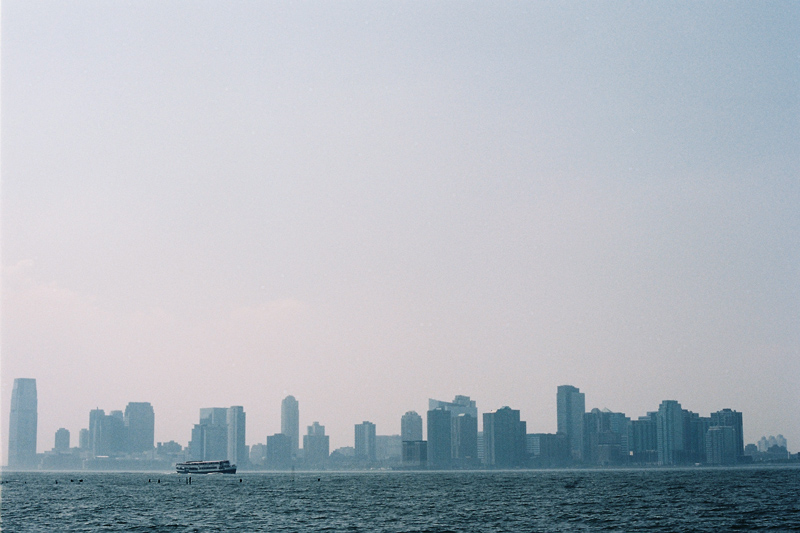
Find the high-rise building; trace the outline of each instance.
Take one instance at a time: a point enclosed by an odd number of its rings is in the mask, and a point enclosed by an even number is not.
[[[236,464],[241,469],[247,467],[248,457],[248,453],[245,441],[246,431],[246,414],[242,406],[233,406],[227,409],[227,458],[232,464]]]
[[[655,464],[658,462],[657,443],[657,412],[649,412],[646,416],[642,416],[635,420],[631,421],[630,430],[630,440],[631,462],[638,464]]]
[[[486,466],[496,468],[505,468],[523,466],[526,456],[526,423],[520,420],[520,412],[505,406],[493,413],[483,413],[484,456],[483,461]]]
[[[127,448],[130,453],[140,453],[149,452],[154,449],[154,411],[152,405],[148,402],[131,402],[126,405],[124,416],[124,424],[127,430],[128,444]]]
[[[568,385],[563,385],[557,387],[557,432],[567,436],[569,443],[572,459],[576,461],[582,461],[583,457],[583,440],[585,404],[585,395],[580,392],[578,388]]]
[[[89,434],[89,448],[91,456],[95,457],[108,455],[110,450],[108,434],[104,427],[106,416],[104,410],[98,408],[94,410],[90,411]]]
[[[315,468],[320,468],[326,466],[330,453],[329,436],[325,435],[325,427],[315,421],[312,425],[307,427],[307,433],[303,438],[303,445],[304,461],[307,466]]]
[[[462,413],[452,418],[452,438],[451,436],[452,450],[451,454],[453,465],[462,468],[478,465],[478,443],[477,418],[466,413]]]
[[[38,404],[36,386],[36,380],[28,378],[18,378],[14,380],[11,400],[9,426],[9,444],[8,465],[13,468],[27,469],[37,467],[37,454]]]
[[[68,452],[70,447],[70,433],[67,429],[63,428],[59,428],[55,433],[54,446],[53,450],[57,452]]]
[[[416,411],[408,411],[401,417],[401,441],[419,441],[423,440],[423,425],[422,418]]]
[[[736,432],[734,427],[730,426],[711,426],[705,434],[706,463],[720,465],[731,465],[737,463],[737,449],[738,445]]]
[[[440,408],[444,409],[450,412],[455,416],[462,414],[468,414],[478,419],[478,413],[475,400],[471,400],[469,396],[457,395],[452,402],[441,401],[433,399],[429,399],[429,410]]]
[[[737,457],[744,455],[743,424],[742,417],[742,413],[731,409],[725,409],[710,414],[710,426],[726,426],[734,428],[735,437],[736,453]]]
[[[266,463],[267,468],[277,470],[283,470],[292,467],[292,442],[289,436],[282,433],[267,436]]]
[[[429,468],[436,469],[450,468],[452,449],[452,429],[451,412],[441,407],[427,411],[427,459]]]
[[[658,463],[662,465],[675,465],[685,462],[684,416],[682,406],[675,400],[666,400],[661,403],[656,417],[657,431],[657,441]]]
[[[89,429],[83,427],[79,432],[79,450],[89,450]]]
[[[192,460],[223,460],[228,458],[228,426],[227,422],[228,408],[201,408],[200,413],[200,422],[194,426],[189,447],[189,455]]]
[[[589,464],[599,464],[604,465],[623,464],[629,460],[628,435],[630,420],[622,413],[616,413],[606,409],[601,410],[596,408],[584,414],[584,439],[583,462]]]
[[[300,425],[299,424],[299,404],[294,396],[290,395],[283,399],[281,406],[281,433],[288,436],[292,439],[292,453],[295,457],[299,450]]]
[[[355,424],[355,457],[357,460],[373,462],[376,460],[376,428],[375,424],[368,421],[365,421],[360,424]]]

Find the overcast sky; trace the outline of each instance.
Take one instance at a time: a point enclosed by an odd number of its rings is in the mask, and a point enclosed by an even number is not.
[[[4,0],[2,8],[2,436],[5,458],[11,385],[18,376],[38,379],[39,451],[52,449],[56,428],[69,428],[74,446],[92,408],[121,411],[131,401],[151,401],[156,412],[156,440],[187,444],[201,407],[244,405],[249,445],[280,431],[280,399],[291,393],[299,400],[301,432],[315,420],[325,425],[333,448],[353,444],[353,425],[370,419],[380,434],[398,434],[404,411],[427,411],[427,399],[470,395],[483,413],[507,405],[520,410],[530,432],[556,432],[556,386],[570,383],[585,392],[587,409],[607,407],[636,419],[669,398],[704,416],[723,407],[743,411],[745,443],[782,432],[794,452],[800,448],[800,5],[795,2],[488,2],[44,1]]]

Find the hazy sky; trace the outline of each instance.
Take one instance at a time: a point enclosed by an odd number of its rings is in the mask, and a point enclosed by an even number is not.
[[[637,418],[669,398],[702,415],[727,407],[743,412],[746,442],[782,432],[794,452],[800,448],[800,4],[793,2],[485,2],[48,1],[4,0],[2,8],[2,437],[5,455],[12,379],[37,378],[39,406],[39,451],[50,450],[58,427],[70,429],[74,446],[92,408],[123,409],[129,401],[150,401],[156,412],[156,440],[187,443],[201,407],[244,405],[249,445],[280,431],[280,401],[290,393],[300,402],[301,433],[315,420],[325,425],[333,448],[353,444],[353,425],[370,419],[380,434],[399,434],[402,413],[427,410],[427,399],[470,395],[483,413],[507,405],[520,410],[530,432],[556,432],[556,386],[571,383],[585,392],[587,408],[608,408]]]

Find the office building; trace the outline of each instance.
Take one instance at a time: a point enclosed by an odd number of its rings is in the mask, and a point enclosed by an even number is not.
[[[329,436],[325,435],[325,427],[315,421],[312,425],[307,427],[307,433],[303,438],[303,446],[304,462],[307,467],[314,468],[322,468],[327,464],[330,452]]]
[[[280,433],[267,437],[266,460],[266,464],[267,468],[275,470],[282,470],[289,469],[292,465],[292,442],[290,436]]]
[[[376,460],[376,425],[368,421],[365,421],[360,424],[355,424],[355,460],[373,462]]]
[[[403,466],[407,468],[424,468],[427,463],[427,441],[402,441],[402,458]]]
[[[477,419],[478,417],[478,412],[475,400],[471,400],[469,396],[457,395],[452,402],[441,401],[433,399],[429,399],[429,410],[439,409],[440,408],[450,412],[455,416],[462,414],[468,414]]]
[[[450,468],[452,449],[451,416],[451,412],[441,407],[427,411],[427,463],[429,468],[436,469]]]
[[[483,464],[488,467],[495,468],[509,468],[522,466],[525,462],[526,456],[526,423],[520,420],[520,412],[504,406],[493,413],[483,413],[483,422],[484,453]]]
[[[631,462],[639,465],[658,464],[657,439],[657,412],[649,412],[646,416],[642,416],[635,420],[631,421],[630,428],[630,448]]]
[[[54,446],[53,450],[57,452],[68,452],[70,447],[70,432],[64,428],[60,428],[55,432]]]
[[[454,467],[463,468],[473,467],[478,465],[478,442],[477,419],[469,414],[465,413],[460,414],[452,417],[451,422],[452,433],[451,440],[451,462]]]
[[[563,385],[557,387],[557,432],[566,435],[569,442],[572,460],[579,462],[583,459],[583,439],[585,404],[585,395],[580,392],[578,388],[568,385]]]
[[[228,458],[228,426],[227,422],[228,408],[201,408],[200,413],[200,422],[193,427],[191,440],[189,444],[189,457],[193,460],[223,460]]]
[[[730,426],[711,426],[706,433],[705,438],[706,463],[716,465],[731,465],[736,464],[738,456],[738,436],[734,427]]]
[[[422,418],[416,411],[407,411],[401,418],[401,441],[423,441],[423,423]]]
[[[128,442],[127,451],[134,454],[138,453],[151,452],[154,448],[154,411],[152,405],[148,402],[131,402],[126,405],[124,416],[124,423],[127,433]]]
[[[227,426],[227,459],[241,469],[246,467],[248,462],[249,456],[245,441],[246,433],[246,414],[242,406],[233,406],[227,409],[227,414],[226,418]]]
[[[88,428],[82,428],[79,432],[79,446],[78,444],[80,450],[89,450],[89,432]]]
[[[292,445],[292,455],[297,456],[299,449],[300,426],[299,423],[299,404],[294,396],[290,395],[283,399],[281,406],[281,433],[290,437]]]
[[[725,409],[710,414],[710,427],[719,426],[725,426],[734,428],[735,437],[736,453],[737,457],[744,455],[743,424],[742,413],[731,409]],[[785,438],[784,443],[785,448]]]
[[[35,468],[37,464],[38,399],[37,401],[36,379],[18,378],[14,380],[11,399],[9,425],[9,442],[8,463],[9,467],[23,469]]]
[[[679,402],[672,400],[665,400],[660,405],[656,416],[657,432],[657,441],[658,463],[662,465],[675,465],[685,463],[685,457],[684,414]]]

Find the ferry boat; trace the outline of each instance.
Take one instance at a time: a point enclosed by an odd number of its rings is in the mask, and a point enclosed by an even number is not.
[[[223,460],[219,461],[189,461],[176,464],[177,473],[182,474],[210,474],[214,473],[231,474],[236,473],[236,465],[231,465],[229,460]]]

